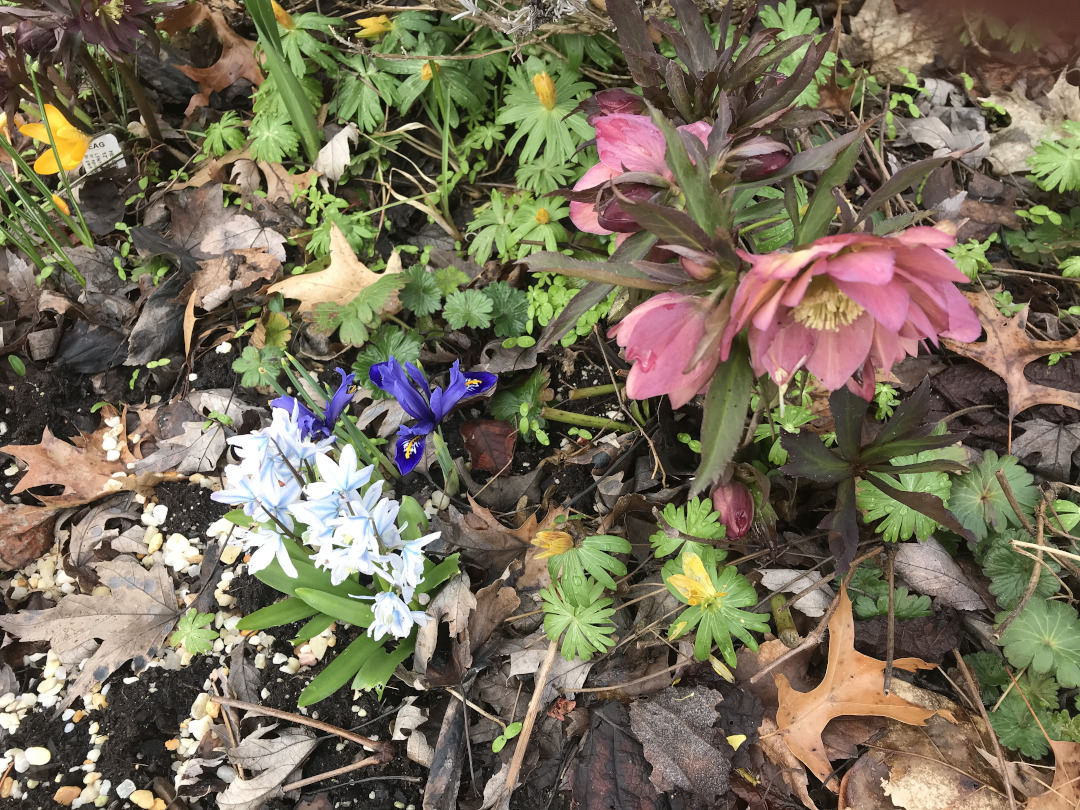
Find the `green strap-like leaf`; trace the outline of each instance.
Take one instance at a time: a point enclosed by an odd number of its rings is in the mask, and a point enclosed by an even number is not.
[[[706,490],[718,479],[733,457],[736,449],[743,436],[747,409],[750,401],[753,373],[750,366],[748,349],[740,340],[733,345],[728,360],[718,366],[707,392],[701,436],[702,460],[695,474],[690,493],[692,497]]]

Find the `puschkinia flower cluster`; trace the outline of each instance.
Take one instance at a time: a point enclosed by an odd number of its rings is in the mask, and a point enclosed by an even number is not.
[[[261,430],[228,439],[240,463],[225,466],[225,488],[211,496],[214,500],[241,508],[253,521],[252,526],[239,529],[239,538],[251,553],[248,570],[254,574],[277,561],[284,573],[295,579],[298,573],[285,538],[305,546],[314,565],[329,572],[332,584],[337,585],[354,575],[380,579],[389,586],[384,590],[375,579],[374,620],[366,632],[377,641],[389,634],[397,639],[407,637],[416,625],[423,626],[428,620],[428,614],[410,607],[424,574],[424,547],[440,535],[435,532],[407,542],[401,534],[408,526],[398,526],[399,502],[383,495],[383,480],[373,480],[374,466],[360,467],[354,446],[346,444],[333,456],[334,437],[311,429],[310,414],[293,400],[291,409],[274,406],[271,425]]]

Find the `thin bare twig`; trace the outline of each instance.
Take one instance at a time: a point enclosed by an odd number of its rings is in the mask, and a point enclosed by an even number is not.
[[[786,610],[791,608],[799,599],[829,583],[837,577],[836,571],[820,579],[808,587],[797,593],[786,601],[780,610]],[[865,554],[855,558],[849,566],[849,570],[854,570],[860,564],[878,555],[884,550],[884,546],[877,546]],[[802,578],[800,575],[795,581]]]
[[[379,756],[370,756],[358,762],[302,779],[283,786],[282,791],[286,793],[293,790],[299,789],[326,779],[342,775],[370,765],[374,765],[383,763],[383,758]]]
[[[1041,578],[1043,568],[1045,512],[1047,502],[1045,496],[1040,500],[1036,513],[1036,525],[1034,532],[1021,510],[1003,470],[997,470],[996,477],[1012,508],[1027,530],[1034,536],[1036,548],[1034,565],[1026,588],[1020,600],[1008,616],[998,627],[992,637],[999,639],[1022,611],[1034,594]]]
[[[392,748],[386,743],[373,740],[367,737],[312,718],[235,699],[213,696],[210,701],[221,705],[242,709],[257,714],[273,717],[318,729],[359,744],[371,751],[379,752],[384,756],[388,753],[392,756]]]
[[[797,647],[790,649],[765,667],[750,678],[750,684],[755,683],[767,674],[804,650],[812,648],[818,645],[824,636],[833,615],[840,604],[841,592],[838,592],[829,607],[825,612],[818,624]]]
[[[505,791],[509,794],[514,790],[523,762],[529,740],[539,711],[541,699],[559,646],[557,641],[549,641],[548,650],[535,677],[534,691],[529,703],[527,709],[509,768],[505,785]]]
[[[962,657],[958,649],[954,648],[952,651],[962,674],[971,692],[971,700],[981,713],[982,718],[990,736],[997,759],[1000,773],[1003,780],[1010,810],[1018,810],[1007,768],[1007,762],[980,695],[980,690],[976,684],[968,666]]]
[[[888,597],[888,605],[886,651],[886,656],[884,672],[883,691],[884,696],[890,694],[893,671],[893,664],[895,652],[895,600],[894,596],[895,582],[895,561],[896,547],[894,543],[888,547],[887,555]]]

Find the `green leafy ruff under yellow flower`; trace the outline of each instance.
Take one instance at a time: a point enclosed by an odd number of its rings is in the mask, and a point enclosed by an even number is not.
[[[92,138],[73,126],[55,106],[47,103],[44,107],[48,128],[42,122],[22,125],[19,129],[24,136],[49,144],[49,130],[51,129],[55,151],[50,147],[34,162],[33,170],[40,175],[56,174],[62,170],[69,171],[79,167],[85,156]],[[59,165],[56,159],[59,154]]]

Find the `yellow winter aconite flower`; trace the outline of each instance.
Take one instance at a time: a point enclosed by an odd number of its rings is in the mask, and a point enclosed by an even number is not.
[[[550,215],[547,209],[541,206],[537,211],[535,217],[536,222],[541,225],[547,225],[550,221]]]
[[[49,144],[49,129],[51,129],[56,149],[49,148],[34,162],[33,169],[36,173],[45,175],[58,173],[62,170],[69,171],[79,166],[87,153],[91,138],[73,126],[56,107],[47,103],[44,108],[48,126],[48,130],[43,122],[23,125],[19,129],[23,135]],[[57,164],[57,152],[61,160]]]
[[[548,110],[552,110],[556,105],[557,99],[557,95],[555,83],[547,72],[543,71],[534,75],[532,79],[533,86],[537,96],[543,106]]]
[[[536,559],[547,559],[565,553],[574,545],[572,536],[567,533],[560,531],[539,531],[530,543],[542,549]]]
[[[682,555],[682,566],[684,573],[673,575],[668,579],[668,584],[677,590],[687,600],[690,605],[696,605],[727,594],[717,591],[699,556],[691,552],[687,552]]]
[[[393,23],[387,15],[379,15],[370,17],[360,18],[357,21],[362,30],[356,36],[363,38],[376,38],[393,30]]]
[[[276,0],[272,0],[272,6],[275,18],[280,25],[288,30],[293,30],[297,27],[292,17]]]
[[[66,202],[60,197],[54,194],[52,197],[52,202],[54,206],[66,216],[70,216],[70,209]]]
[[[438,72],[441,68],[436,64],[429,61],[422,66],[420,73],[421,78],[424,82],[429,81],[433,78],[434,72]],[[432,66],[434,64],[434,71],[433,73]]]

